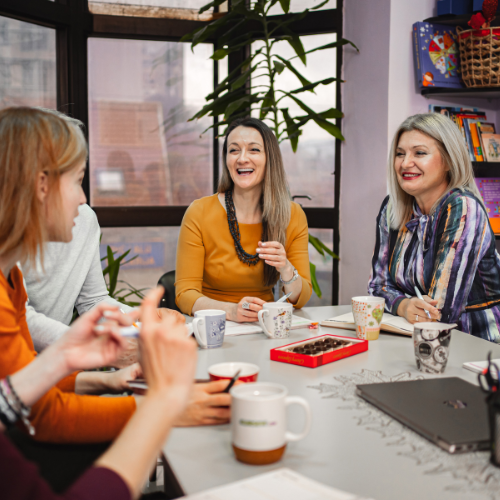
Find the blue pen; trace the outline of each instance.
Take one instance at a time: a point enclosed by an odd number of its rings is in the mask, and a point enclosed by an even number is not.
[[[418,288],[416,286],[414,287],[416,294],[416,295],[419,299],[424,300]],[[431,318],[430,314],[428,310],[424,309],[425,312],[428,318],[431,319]]]

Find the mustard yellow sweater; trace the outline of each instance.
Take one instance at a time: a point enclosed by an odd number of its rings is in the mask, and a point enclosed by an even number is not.
[[[257,297],[267,301],[273,301],[272,287],[263,285],[264,262],[260,261],[257,265],[251,267],[241,262],[238,258],[232,237],[229,230],[226,212],[216,194],[193,201],[184,216],[178,241],[176,271],[176,302],[181,311],[186,314],[191,314],[193,306],[197,299],[204,296],[220,301],[237,303],[245,296]],[[291,218],[287,229],[285,250],[289,261],[297,270],[302,280],[302,290],[295,307],[299,308],[304,306],[310,298],[312,291],[310,276],[308,248],[308,229],[306,216],[298,203],[291,202]],[[257,224],[239,224],[242,246],[247,253],[255,254],[262,234],[262,223]]]

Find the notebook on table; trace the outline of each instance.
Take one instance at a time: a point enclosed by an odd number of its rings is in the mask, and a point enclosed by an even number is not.
[[[226,325],[225,336],[235,336],[242,335],[259,333],[263,333],[262,329],[258,322],[246,323],[238,323],[230,321],[226,321]],[[313,321],[297,316],[293,315],[291,328],[292,330],[296,329],[305,328],[315,323]]]
[[[406,319],[399,316],[395,316],[389,313],[385,312],[384,313],[381,324],[381,331],[399,334],[412,337],[414,328],[412,324],[407,321]],[[356,330],[353,313],[351,312],[319,322],[321,326],[329,327],[352,330]]]
[[[448,452],[455,453],[490,449],[490,434],[486,396],[479,387],[456,377],[358,385],[356,391],[357,395]]]

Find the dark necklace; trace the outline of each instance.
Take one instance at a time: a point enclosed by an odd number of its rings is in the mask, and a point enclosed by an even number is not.
[[[246,252],[243,248],[240,241],[241,238],[232,195],[232,190],[227,190],[225,193],[225,200],[229,229],[234,242],[237,254],[240,261],[251,266],[256,265],[260,260],[258,252],[253,255]]]

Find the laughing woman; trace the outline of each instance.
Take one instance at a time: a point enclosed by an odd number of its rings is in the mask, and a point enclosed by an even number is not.
[[[312,293],[308,252],[308,229],[305,214],[299,205],[291,201],[279,145],[272,131],[261,121],[251,117],[234,121],[229,127],[223,147],[223,170],[217,194],[193,202],[184,216],[179,237],[176,271],[176,302],[183,313],[190,314],[203,309],[224,309],[228,320],[240,322],[252,322],[257,320],[257,314],[265,302],[274,300],[272,289],[279,279],[285,293],[291,293],[288,301],[298,308],[305,305]]]
[[[410,117],[400,126],[394,137],[388,165],[388,183],[389,195],[383,202],[377,221],[376,242],[368,291],[373,295],[385,298],[387,311],[406,318],[410,323],[428,321],[425,310],[429,311],[432,318],[448,323],[457,323],[460,330],[500,344],[500,259],[495,248],[495,239],[486,211],[475,183],[472,167],[464,140],[457,126],[448,118],[439,114],[422,114]],[[415,285],[421,292],[425,300],[415,298]]]

